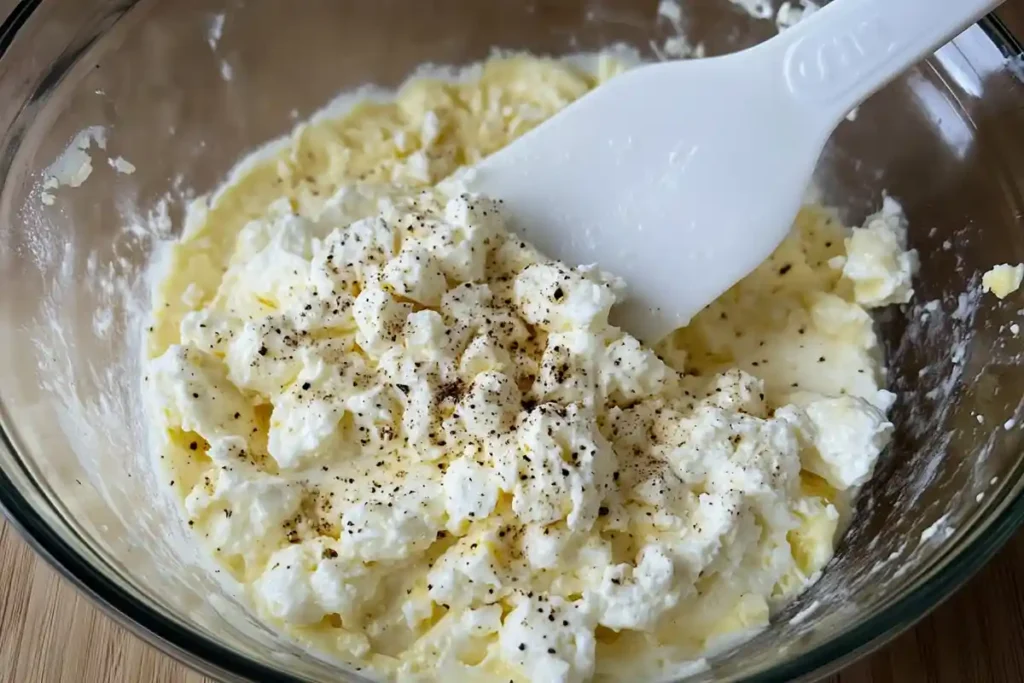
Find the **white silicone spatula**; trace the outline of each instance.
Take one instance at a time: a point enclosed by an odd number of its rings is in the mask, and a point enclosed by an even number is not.
[[[505,149],[481,161],[469,183],[471,189],[504,199],[512,228],[551,256],[572,264],[595,264],[626,279],[629,299],[615,311],[616,322],[646,342],[654,342],[687,320],[766,259],[788,232],[822,148],[833,129],[849,111],[905,69],[1001,3],[997,0],[836,0],[776,37],[748,50],[717,58],[655,64],[631,70],[599,87]]]

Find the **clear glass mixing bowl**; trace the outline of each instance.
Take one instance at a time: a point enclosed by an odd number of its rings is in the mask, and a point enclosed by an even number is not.
[[[159,240],[179,231],[183,198],[213,189],[242,153],[280,135],[342,91],[369,82],[392,87],[422,63],[461,64],[483,58],[495,47],[560,55],[625,41],[651,57],[676,28],[657,12],[657,0],[333,1],[34,1],[18,3],[0,29],[0,349],[0,428],[0,499],[8,517],[43,556],[135,633],[199,670],[226,680],[358,680],[278,638],[236,603],[184,548],[185,534],[148,468],[138,388],[139,317],[147,302],[143,268]],[[978,293],[979,273],[996,263],[1024,261],[1024,98],[1018,45],[998,22],[987,18],[863,106],[854,121],[842,124],[820,165],[817,181],[826,200],[856,222],[877,205],[883,188],[902,201],[911,222],[910,242],[923,256],[914,305],[888,311],[880,322],[898,401],[894,442],[859,502],[856,519],[821,580],[754,639],[719,657],[696,680],[787,680],[826,673],[898,633],[933,607],[978,568],[1017,527],[1024,513],[1020,418],[1024,378],[1024,337],[1015,335],[1020,296],[1001,302]],[[684,1],[685,34],[712,54],[736,49],[773,35],[772,22],[754,20],[726,0]],[[56,189],[52,205],[40,187],[46,170],[80,130],[104,126],[107,149],[92,145],[93,173],[80,187]],[[135,165],[136,173],[118,173],[105,162],[120,155]]]

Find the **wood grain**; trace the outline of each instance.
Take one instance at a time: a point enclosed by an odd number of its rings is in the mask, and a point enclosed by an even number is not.
[[[40,560],[6,523],[0,522],[0,682],[11,683],[204,683],[208,680],[156,651],[110,620]],[[975,683],[1024,680],[1024,532],[1020,533],[971,581],[930,616],[884,648],[847,668],[827,683]]]
[[[0,519],[0,683],[205,683],[209,681],[142,642],[109,619],[37,557],[7,524]],[[856,662],[841,673],[828,679],[828,683],[980,683],[1024,680],[1024,534],[1023,530],[971,581],[923,621],[879,651]],[[999,12],[1017,36],[1024,36],[1024,0],[1009,0]]]

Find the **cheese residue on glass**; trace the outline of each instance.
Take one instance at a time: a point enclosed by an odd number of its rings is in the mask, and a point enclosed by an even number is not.
[[[867,308],[910,299],[915,257],[905,249],[905,220],[892,199],[862,228],[847,230],[823,207],[804,206],[788,238],[768,261],[653,350],[607,321],[612,306],[627,305],[628,284],[594,267],[572,267],[548,259],[508,230],[500,197],[469,195],[453,174],[510,142],[623,68],[605,56],[584,70],[575,62],[517,56],[491,59],[459,82],[416,78],[389,101],[363,101],[344,114],[301,125],[288,143],[248,160],[215,196],[195,201],[153,302],[146,381],[164,476],[198,542],[246,589],[257,612],[291,638],[380,678],[398,680],[578,682],[599,678],[639,680],[695,670],[704,655],[764,629],[772,614],[814,581],[830,558],[855,493],[869,478],[892,429],[881,353]]]

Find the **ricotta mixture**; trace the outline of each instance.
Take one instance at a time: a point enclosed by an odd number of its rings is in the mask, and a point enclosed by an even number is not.
[[[492,59],[455,81],[413,79],[391,99],[360,102],[348,112],[299,126],[290,140],[251,157],[216,195],[195,201],[154,296],[146,380],[159,465],[198,543],[238,582],[263,618],[306,646],[379,678],[406,681],[532,681],[641,680],[698,670],[704,657],[758,632],[775,612],[814,581],[827,563],[858,488],[868,480],[893,428],[885,414],[893,402],[868,308],[908,301],[916,262],[898,204],[889,197],[863,228],[846,229],[823,207],[805,206],[787,239],[767,262],[653,350],[607,321],[613,305],[628,305],[628,285],[596,267],[572,267],[548,259],[509,230],[500,198],[468,194],[453,174],[504,145],[623,68],[606,56],[583,69],[571,62],[518,56]]]
[[[982,275],[982,291],[993,293],[997,298],[1001,299],[1018,290],[1024,278],[1024,263],[1013,266],[1007,264],[1001,264],[994,267]]]

